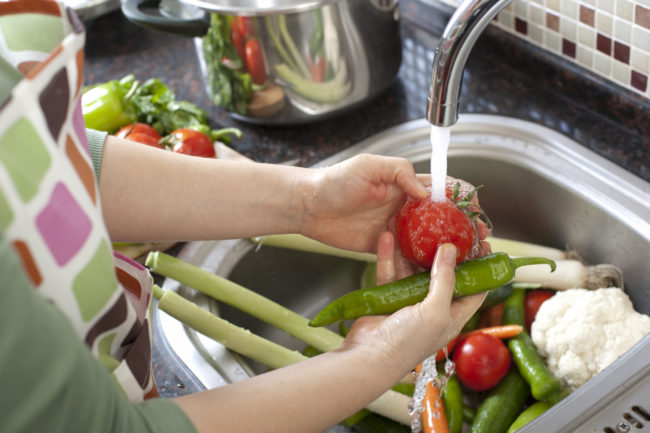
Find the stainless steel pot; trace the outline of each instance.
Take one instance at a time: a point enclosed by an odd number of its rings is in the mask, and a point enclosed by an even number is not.
[[[365,103],[386,89],[395,79],[401,63],[401,44],[399,30],[398,0],[126,0],[122,5],[123,14],[130,20],[148,28],[194,37],[197,53],[201,62],[205,87],[213,102],[236,118],[247,122],[268,125],[296,125],[332,117]]]

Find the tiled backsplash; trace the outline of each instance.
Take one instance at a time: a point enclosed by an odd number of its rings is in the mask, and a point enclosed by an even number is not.
[[[650,0],[514,0],[500,14],[493,24],[504,30],[573,62],[625,88],[650,99]],[[462,0],[440,0],[443,2],[456,7]]]

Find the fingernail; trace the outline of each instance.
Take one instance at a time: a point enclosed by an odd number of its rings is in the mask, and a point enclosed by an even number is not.
[[[439,249],[439,253],[441,254],[441,260],[446,263],[455,265],[456,261],[456,256],[457,254],[456,247],[452,244],[447,243],[442,245]]]
[[[429,194],[428,190],[425,187],[422,183],[418,182],[418,192],[421,198],[426,198]]]

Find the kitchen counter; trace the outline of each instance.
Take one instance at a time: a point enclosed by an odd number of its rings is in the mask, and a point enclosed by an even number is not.
[[[190,100],[208,112],[214,127],[236,126],[242,130],[244,136],[230,143],[234,149],[254,160],[274,163],[297,159],[302,166],[309,166],[391,126],[424,117],[433,53],[450,12],[449,8],[429,5],[416,0],[401,0],[400,5],[402,18],[403,62],[397,79],[384,93],[361,107],[330,120],[299,127],[264,127],[241,123],[211,104],[203,86],[199,64],[192,39],[148,30],[131,23],[118,10],[87,23],[85,82],[91,84],[118,78],[130,73],[142,80],[153,77],[159,78],[173,89],[178,99]],[[479,40],[467,64],[461,98],[461,113],[485,113],[509,116],[542,124],[565,135],[645,180],[650,181],[650,101],[615,86],[497,29],[490,28]],[[162,395],[171,396],[180,395],[200,389],[198,383],[171,360],[164,341],[159,336],[154,339],[154,366],[158,385]]]

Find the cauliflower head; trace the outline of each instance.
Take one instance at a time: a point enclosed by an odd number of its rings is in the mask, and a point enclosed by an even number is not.
[[[542,304],[531,327],[531,338],[546,361],[551,371],[574,390],[586,382],[613,362],[650,331],[650,317],[635,311],[631,301],[621,288],[604,288],[593,290],[577,288],[558,292]]]

